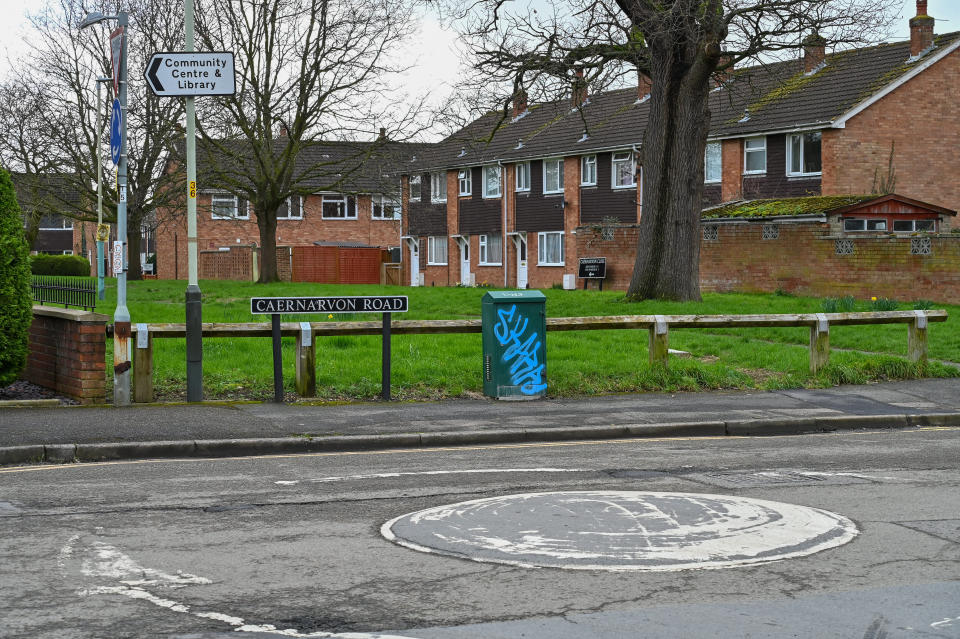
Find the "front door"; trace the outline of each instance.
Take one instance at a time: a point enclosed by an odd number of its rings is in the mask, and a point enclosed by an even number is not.
[[[461,284],[464,286],[471,286],[470,259],[470,245],[469,236],[463,236],[458,242],[460,246],[461,260]]]
[[[410,286],[414,287],[419,286],[419,240],[416,239],[407,241],[410,253]]]
[[[526,237],[522,235],[515,235],[515,241],[517,260],[517,289],[526,289],[528,285],[527,252],[527,244]]]

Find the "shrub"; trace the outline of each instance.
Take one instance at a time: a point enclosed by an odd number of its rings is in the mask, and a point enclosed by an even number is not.
[[[887,298],[880,297],[880,298],[872,297],[870,304],[870,309],[873,311],[894,311],[898,309],[899,305],[897,301]]]
[[[914,301],[913,306],[912,305],[913,310],[929,310],[935,308],[936,304],[932,301],[928,300],[921,300],[923,299]]]
[[[25,366],[28,349],[28,333],[32,318],[32,307],[30,283],[29,251],[23,234],[23,219],[15,196],[13,184],[7,172],[0,168],[0,387],[5,387],[17,378]]]
[[[855,309],[856,301],[853,296],[846,296],[841,298],[827,298],[823,300],[822,305],[823,312],[828,313],[847,312],[851,312]]]
[[[39,254],[31,257],[31,272],[36,275],[81,276],[90,276],[90,264],[88,260],[80,256],[70,255],[55,255]]]

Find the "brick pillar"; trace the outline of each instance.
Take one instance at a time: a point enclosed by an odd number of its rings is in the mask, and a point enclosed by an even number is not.
[[[743,158],[742,143],[741,139],[722,140],[722,201],[726,202],[742,198],[742,180]]]
[[[564,216],[564,274],[576,274],[577,270],[578,258],[575,229],[580,225],[580,160],[578,156],[564,158],[564,195],[565,205],[563,210]],[[558,283],[562,283],[562,276]]]
[[[105,327],[110,317],[105,315],[72,309],[64,309],[42,306],[33,306],[34,319],[30,329],[28,362],[23,376],[29,381],[75,399],[83,404],[104,403],[106,399]]]

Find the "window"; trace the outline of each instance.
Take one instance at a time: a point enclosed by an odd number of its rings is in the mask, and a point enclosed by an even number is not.
[[[501,167],[497,165],[483,166],[484,185],[483,183],[483,197],[488,198],[496,198],[501,196]]]
[[[538,234],[538,266],[563,266],[564,260],[563,232],[542,232]]]
[[[447,238],[443,236],[432,236],[427,238],[428,240],[427,247],[428,251],[427,261],[428,265],[447,265]]]
[[[744,174],[760,174],[766,172],[766,137],[759,137],[757,138],[749,138],[744,141]]]
[[[422,183],[421,185],[422,176],[418,175],[412,175],[409,179],[410,194],[409,199],[410,202],[420,202],[422,194]]]
[[[354,198],[349,198],[342,194],[328,194],[322,196],[322,218],[327,219],[357,219],[356,203]]]
[[[498,233],[492,234],[484,234],[479,236],[479,263],[482,265],[498,265],[502,264],[502,236]]]
[[[303,201],[301,196],[292,196],[287,198],[277,211],[277,219],[302,219]]]
[[[597,183],[597,160],[596,155],[587,155],[581,157],[581,186],[595,186]]]
[[[73,219],[59,215],[44,215],[41,218],[38,228],[41,230],[73,230]]]
[[[516,184],[515,191],[530,191],[530,162],[522,162],[516,164]]]
[[[430,174],[431,182],[431,201],[437,203],[442,202],[446,202],[447,198],[447,184],[445,171]]]
[[[612,184],[613,188],[628,188],[636,186],[636,171],[633,154],[631,151],[613,152],[612,159]]]
[[[563,176],[563,158],[551,158],[543,161],[543,194],[556,193],[562,193],[564,189]]]
[[[472,192],[472,182],[471,171],[468,169],[461,169],[458,174],[459,196],[469,196]]]
[[[211,201],[212,219],[235,219],[239,217],[238,212],[238,201],[236,196],[228,194],[215,194],[211,195]]]
[[[935,221],[930,219],[927,220],[894,220],[893,225],[893,232],[935,232]]]
[[[821,175],[821,131],[787,136],[787,159],[788,175]]]
[[[388,196],[378,195],[372,196],[372,219],[389,220],[400,219],[400,215],[401,207],[400,202]]]
[[[866,219],[846,218],[843,220],[844,226],[844,231],[885,231],[887,227],[886,219]]]
[[[708,142],[706,146],[705,155],[705,183],[718,183],[722,181],[722,144],[719,142]]]

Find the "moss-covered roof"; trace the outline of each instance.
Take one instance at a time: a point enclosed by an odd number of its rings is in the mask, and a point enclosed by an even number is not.
[[[701,215],[702,219],[734,218],[765,218],[808,215],[822,215],[834,210],[848,206],[862,203],[881,197],[875,195],[866,195],[821,196],[777,199],[767,199],[733,202],[704,210]]]

